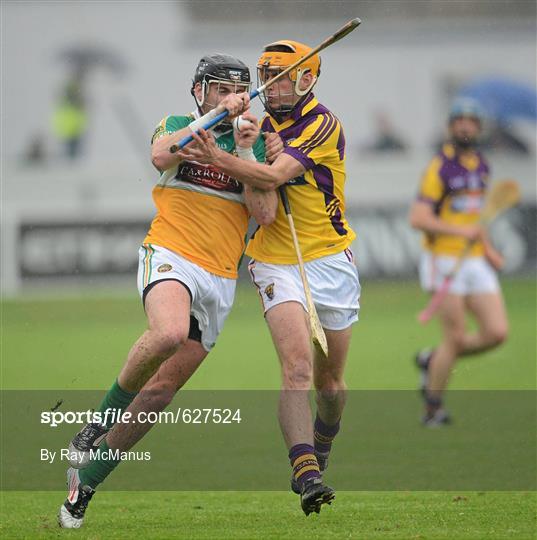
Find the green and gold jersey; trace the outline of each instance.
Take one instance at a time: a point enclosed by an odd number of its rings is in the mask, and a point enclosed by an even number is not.
[[[244,202],[243,185],[233,178],[210,165],[203,165],[196,162],[183,161],[176,166],[163,172],[153,191],[153,199],[158,211],[143,243],[159,245],[175,252],[210,272],[228,278],[236,278],[238,265],[244,250],[248,224],[248,213]],[[163,136],[171,134],[186,127],[200,115],[196,112],[186,116],[168,116],[159,123],[152,138],[152,142]],[[231,127],[227,132],[212,131],[218,146],[227,152],[235,154],[235,144]],[[265,157],[264,142],[260,136],[253,148],[257,161],[264,162]]]

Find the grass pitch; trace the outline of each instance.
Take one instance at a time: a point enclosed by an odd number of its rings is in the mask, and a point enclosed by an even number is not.
[[[89,508],[83,529],[72,531],[58,529],[55,519],[57,508],[65,496],[64,492],[48,492],[20,493],[5,493],[3,523],[0,533],[5,538],[80,538],[98,540],[126,538],[239,539],[276,539],[285,538],[330,539],[334,538],[389,539],[535,539],[535,513],[536,497],[534,493],[489,492],[483,493],[396,492],[341,492],[332,506],[323,508],[321,514],[305,517],[299,509],[296,495],[289,493],[273,492],[104,492],[96,495]]]
[[[149,538],[388,538],[536,538],[536,496],[534,492],[339,492],[334,504],[307,518],[301,513],[296,496],[286,492],[110,492],[102,491],[92,501],[83,530],[65,531],[57,529],[55,515],[66,492],[3,492],[0,536],[8,538],[46,538],[71,537],[101,539],[141,536]],[[137,296],[84,296],[75,298],[5,301],[2,308],[2,389],[107,389],[115,378],[132,343],[145,328],[145,318]],[[418,380],[410,359],[419,347],[436,343],[440,333],[434,323],[424,328],[418,325],[414,317],[427,300],[413,283],[367,283],[363,292],[360,323],[355,327],[346,376],[350,389],[415,389]],[[247,286],[238,290],[237,301],[216,347],[187,387],[191,389],[276,389],[279,385],[278,363],[253,290]],[[511,326],[510,339],[501,349],[458,364],[451,389],[534,389],[536,381],[535,302],[535,281],[531,280],[505,281],[504,288]],[[63,479],[58,479],[58,489],[62,489]]]
[[[108,389],[120,370],[131,346],[145,328],[145,317],[138,296],[118,297],[92,296],[34,301],[29,300],[4,302],[2,329],[2,389]],[[360,322],[354,326],[352,342],[346,369],[346,379],[349,389],[416,389],[417,379],[412,359],[418,348],[436,343],[440,335],[435,321],[424,327],[416,322],[416,315],[428,300],[415,283],[375,282],[365,284],[361,300]],[[216,346],[186,387],[190,389],[279,389],[279,367],[270,336],[263,319],[259,299],[251,286],[238,287],[235,304]],[[504,288],[511,329],[508,343],[495,351],[462,361],[457,365],[450,387],[456,389],[534,389],[536,382],[536,284],[534,280],[505,281]]]

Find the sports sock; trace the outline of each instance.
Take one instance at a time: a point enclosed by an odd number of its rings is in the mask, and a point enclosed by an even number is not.
[[[79,475],[82,485],[88,485],[94,489],[105,480],[108,475],[117,467],[121,460],[119,459],[112,459],[109,452],[112,452],[108,446],[108,445],[105,439],[100,445],[98,449],[99,453],[99,457],[92,460],[87,467],[79,471]]]
[[[331,449],[332,443],[340,428],[340,421],[332,425],[325,424],[317,412],[314,425],[314,448],[317,453],[322,454],[328,454]]]
[[[430,363],[432,357],[435,351],[435,349],[426,349],[419,352],[416,358],[418,364],[421,369],[428,370]]]
[[[442,408],[442,398],[437,396],[431,396],[428,392],[425,395],[425,403],[427,415],[432,416],[436,413],[436,411]]]
[[[320,476],[319,466],[316,458],[314,454],[314,447],[308,444],[296,444],[289,451],[289,456],[294,478],[301,487],[305,481],[311,478],[319,478]]]
[[[107,409],[116,409],[116,414],[114,415],[109,414],[105,419],[106,428],[110,429],[115,423],[117,412],[120,408],[124,412],[125,410],[133,400],[137,394],[137,392],[129,392],[122,389],[116,378],[116,380],[105,396],[102,402],[97,410],[104,414]]]

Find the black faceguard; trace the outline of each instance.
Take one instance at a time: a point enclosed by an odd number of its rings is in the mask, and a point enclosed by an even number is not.
[[[473,149],[478,146],[478,142],[476,138],[456,137],[452,136],[451,140],[454,146],[458,149],[463,151]]]
[[[470,138],[471,137],[462,136],[464,137],[458,136],[458,137],[452,134],[450,138],[452,143],[457,150],[465,151],[474,149],[478,146],[479,142],[479,136]],[[481,129],[481,118],[474,116],[464,116],[471,118],[475,120],[479,123]],[[464,115],[459,115],[450,117],[450,124],[456,119]]]
[[[458,120],[463,118],[470,119],[477,123],[479,130],[479,134],[471,138],[464,136],[456,136],[451,134],[450,139],[456,150],[465,151],[475,149],[478,145],[483,126],[484,116],[484,112],[479,102],[471,98],[463,97],[458,97],[453,103],[449,115],[449,125],[451,129],[453,123]]]
[[[204,102],[208,92],[210,82],[219,82],[227,84],[235,84],[239,86],[243,86],[246,91],[249,89],[251,84],[249,68],[242,62],[236,58],[226,54],[215,53],[203,57],[199,62],[194,75],[191,92],[195,99],[198,110],[203,115],[201,108]],[[194,91],[194,85],[199,82],[202,86],[203,99],[200,104],[196,98]],[[228,130],[230,124],[224,121],[221,125],[226,124],[225,130]]]

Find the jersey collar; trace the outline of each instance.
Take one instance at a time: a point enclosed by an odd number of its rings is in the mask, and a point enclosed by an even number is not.
[[[475,170],[478,166],[480,161],[480,157],[477,151],[473,150],[469,153],[463,156],[457,154],[455,147],[452,143],[445,143],[442,148],[442,152],[447,159],[452,160],[458,161],[462,166],[470,170]]]

